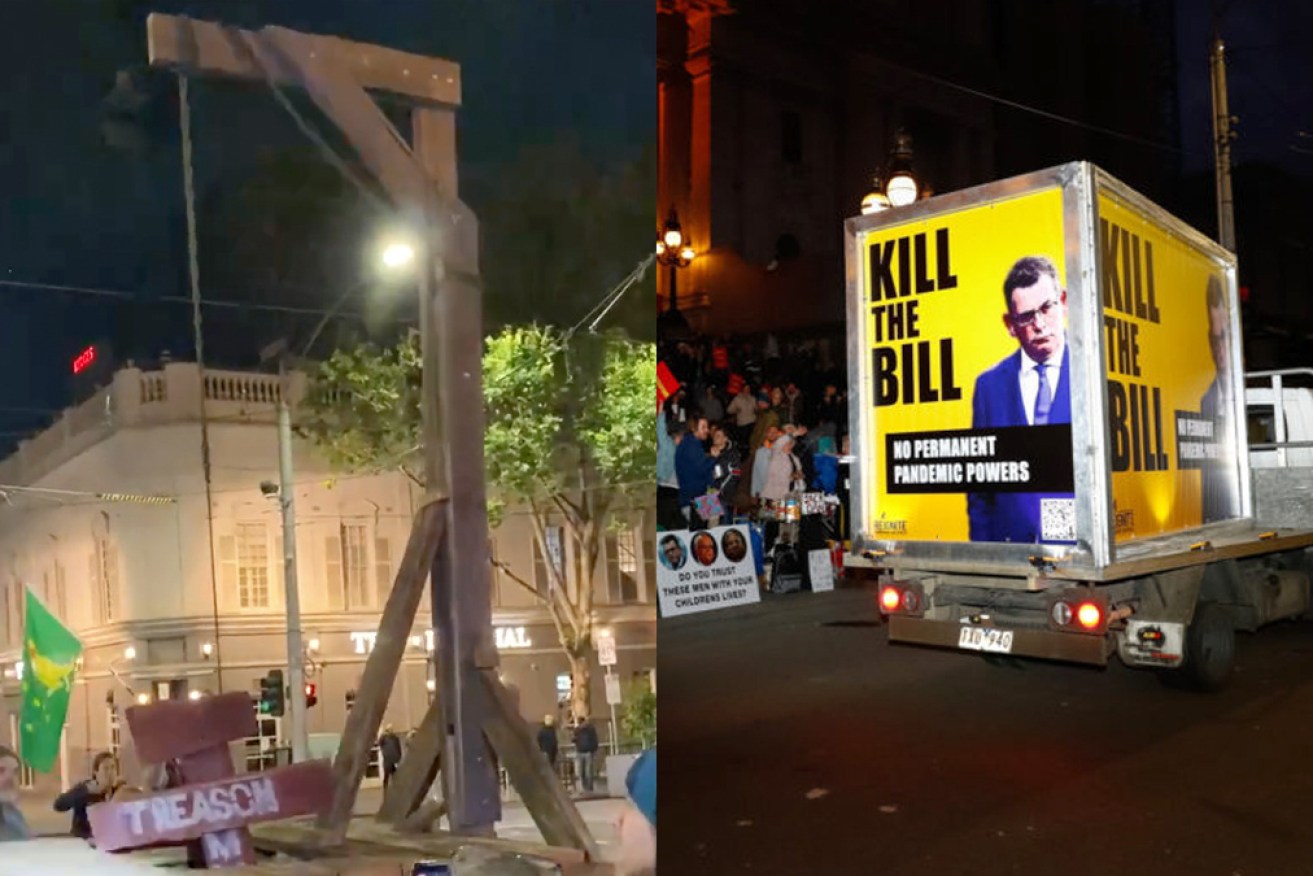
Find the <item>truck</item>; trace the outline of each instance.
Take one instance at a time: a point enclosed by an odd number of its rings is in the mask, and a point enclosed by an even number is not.
[[[1313,369],[1244,374],[1236,256],[1089,162],[1076,162],[845,221],[850,414],[852,539],[845,563],[878,569],[877,598],[892,642],[1099,665],[1113,660],[1158,671],[1168,684],[1214,691],[1226,682],[1234,667],[1236,633],[1309,613],[1313,511]]]

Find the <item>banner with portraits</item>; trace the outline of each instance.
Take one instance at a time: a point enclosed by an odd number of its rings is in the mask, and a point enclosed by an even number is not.
[[[658,564],[657,577],[659,611],[663,618],[757,603],[761,598],[747,525],[732,525],[697,531],[665,531],[656,534]]]

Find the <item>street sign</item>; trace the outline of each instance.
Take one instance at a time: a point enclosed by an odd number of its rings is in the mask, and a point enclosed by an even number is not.
[[[596,643],[598,652],[599,664],[604,667],[608,667],[617,665],[617,658],[616,645],[614,637],[610,635],[602,635],[597,638]]]
[[[613,706],[622,705],[622,698],[620,680],[618,675],[614,674],[608,674],[605,676],[606,698],[608,705]]]

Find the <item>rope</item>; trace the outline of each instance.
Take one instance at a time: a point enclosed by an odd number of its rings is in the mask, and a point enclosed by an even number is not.
[[[615,287],[610,291],[572,327],[566,333],[567,339],[577,332],[579,328],[591,319],[588,328],[590,332],[594,332],[598,324],[615,305],[629,288],[642,280],[646,273],[647,268],[652,264],[655,258],[655,254],[650,254]]]
[[[195,205],[194,156],[191,128],[191,110],[189,96],[189,79],[181,72],[178,76],[179,89],[181,144],[187,235],[189,276],[192,305],[192,326],[198,371],[203,382],[205,371],[203,345],[197,226]],[[223,693],[222,658],[220,639],[212,491],[211,453],[205,394],[203,385],[200,398],[201,455],[206,499],[206,511],[213,609],[216,683],[218,692]]]

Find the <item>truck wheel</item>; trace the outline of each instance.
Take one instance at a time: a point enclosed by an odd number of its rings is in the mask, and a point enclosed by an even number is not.
[[[1235,648],[1235,630],[1229,614],[1215,603],[1205,602],[1197,606],[1194,618],[1185,633],[1185,652],[1183,665],[1178,669],[1164,674],[1163,681],[1171,686],[1207,692],[1216,691],[1224,685],[1234,668]]]

